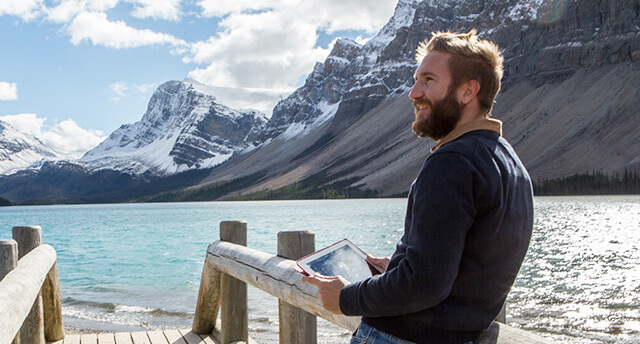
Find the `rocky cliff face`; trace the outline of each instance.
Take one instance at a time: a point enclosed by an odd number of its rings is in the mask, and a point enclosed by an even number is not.
[[[412,75],[415,70],[414,53],[419,43],[436,31],[467,31],[475,28],[481,37],[494,41],[501,47],[506,58],[504,88],[525,81],[540,85],[564,80],[580,69],[592,68],[629,61],[640,62],[639,5],[637,1],[607,1],[601,0],[577,1],[509,0],[475,0],[459,1],[437,0],[422,1],[400,0],[393,17],[377,36],[363,46],[348,40],[339,40],[324,63],[318,63],[304,85],[276,106],[265,135],[272,138],[285,131],[293,123],[311,123],[323,114],[327,104],[339,104],[335,122],[344,122],[372,109],[389,96],[406,91],[412,84]]]
[[[215,96],[201,92],[199,84],[187,82],[170,81],[161,85],[152,96],[146,112],[141,120],[133,124],[123,125],[98,146],[85,154],[80,160],[90,171],[109,169],[134,174],[168,175],[191,169],[212,167],[223,162],[235,153],[254,147],[259,143],[256,138],[267,122],[265,115],[255,110],[234,110],[216,102]]]
[[[431,0],[418,1],[400,0],[393,17],[377,36],[363,46],[347,40],[338,41],[327,60],[316,65],[303,86],[277,105],[267,131],[269,137],[280,136],[258,150],[233,159],[216,169],[204,183],[231,179],[242,174],[268,175],[255,182],[257,186],[238,191],[244,193],[267,188],[276,188],[323,173],[325,185],[345,180],[355,181],[350,186],[377,191],[381,195],[396,194],[407,190],[433,142],[415,139],[409,128],[413,115],[407,96],[415,69],[414,52],[419,43],[436,31],[466,31],[476,29],[481,37],[492,40],[500,46],[505,57],[505,75],[493,116],[505,120],[505,136],[512,142],[535,179],[550,178],[595,170],[611,172],[640,168],[640,139],[627,128],[638,126],[640,45],[640,1],[575,0],[571,1],[521,0],[469,0],[465,1]],[[306,130],[290,130],[303,122]]]
[[[400,0],[393,16],[376,37],[362,45],[347,39],[339,39],[327,59],[322,63],[317,63],[303,86],[276,105],[264,137],[275,137],[283,133],[293,124],[304,124],[309,125],[317,121],[325,121],[333,117],[332,122],[338,125],[335,130],[339,130],[360,115],[374,108],[384,99],[390,95],[404,92],[411,83],[411,77],[415,68],[412,56],[406,56],[395,49],[393,42],[399,39],[398,35],[407,30],[414,15],[417,3],[411,0]]]

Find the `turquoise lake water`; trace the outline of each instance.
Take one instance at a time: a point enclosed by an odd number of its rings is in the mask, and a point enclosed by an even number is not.
[[[65,325],[110,331],[173,328],[190,328],[207,246],[218,237],[219,221],[246,220],[248,224],[248,246],[273,254],[276,250],[277,231],[310,230],[315,233],[317,249],[346,237],[373,255],[390,255],[402,233],[406,203],[404,199],[360,199],[351,200],[224,202],[89,205],[32,206],[0,208],[0,238],[10,238],[12,226],[37,225],[42,227],[43,241],[57,249]],[[536,216],[533,236],[528,255],[508,299],[507,320],[510,325],[537,332],[558,342],[573,343],[640,343],[640,196],[611,196],[607,197],[538,197],[535,201]],[[277,299],[250,286],[249,294],[250,335],[262,343],[277,343]],[[319,343],[348,339],[348,333],[319,319]]]

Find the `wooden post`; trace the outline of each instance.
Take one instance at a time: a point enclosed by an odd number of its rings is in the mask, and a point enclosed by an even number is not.
[[[196,308],[192,328],[192,332],[200,334],[209,334],[214,332],[220,306],[221,292],[220,287],[221,273],[208,262],[205,257]]]
[[[317,317],[280,299],[279,298],[279,344],[289,344],[306,343],[313,344],[317,343]],[[308,231],[284,231],[278,233],[278,241],[277,254],[281,257],[294,260],[301,258],[315,251],[315,233]]]
[[[45,338],[47,342],[54,342],[64,339],[65,335],[62,319],[62,309],[60,289],[58,266],[56,261],[51,268],[46,278],[41,291],[43,305],[44,319],[44,326]]]
[[[505,301],[500,312],[496,318],[495,321],[498,322],[505,324],[506,324],[506,301]]]
[[[248,341],[248,309],[247,284],[227,274],[222,274],[221,277],[221,344],[229,344],[235,341]],[[220,223],[220,240],[244,246],[247,246],[247,225],[246,221],[224,221]]]
[[[0,281],[11,271],[17,266],[18,260],[18,247],[16,241],[11,239],[6,240],[0,240]],[[19,344],[20,340],[19,333],[13,338],[12,344]]]
[[[21,344],[45,344],[43,309],[42,295],[39,293],[38,297],[36,298],[32,308],[23,325],[20,331],[20,336]],[[14,239],[18,245],[18,255],[19,259],[41,244],[41,226],[19,226],[12,229]]]
[[[11,271],[17,266],[18,260],[18,250],[17,241],[9,239],[7,240],[0,240],[0,281]]]

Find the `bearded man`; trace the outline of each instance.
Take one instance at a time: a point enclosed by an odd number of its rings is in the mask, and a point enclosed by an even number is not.
[[[335,313],[362,316],[362,321],[352,338],[352,343],[472,343],[483,329],[487,328],[500,312],[528,249],[533,223],[533,194],[529,175],[511,146],[501,135],[501,122],[490,117],[503,72],[503,59],[496,44],[478,38],[474,30],[466,34],[437,33],[418,48],[416,57],[419,63],[415,76],[415,83],[409,95],[415,107],[414,132],[420,137],[429,137],[437,141],[410,190],[403,234],[390,258],[369,258],[370,262],[384,269],[385,273],[360,281],[347,281],[340,276],[315,275],[303,278],[303,282],[315,285],[325,308]]]

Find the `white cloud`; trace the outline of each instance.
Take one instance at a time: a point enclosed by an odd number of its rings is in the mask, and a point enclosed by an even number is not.
[[[298,0],[294,12],[299,16],[307,17],[322,29],[329,33],[342,30],[362,30],[371,33],[378,31],[392,16],[397,0],[378,0],[374,3],[369,0],[352,0],[348,1],[340,0],[324,0],[320,6],[316,3],[312,1]]]
[[[20,17],[23,21],[29,21],[38,17],[44,7],[43,0],[0,0],[0,16],[7,14]]]
[[[113,94],[111,98],[112,101],[117,102],[122,98],[132,95],[146,96],[149,91],[157,87],[157,84],[154,83],[142,84],[129,83],[124,81],[120,81],[110,84],[109,87]]]
[[[119,2],[127,2],[133,4],[133,9],[130,16],[143,19],[146,18],[161,19],[173,21],[178,21],[181,17],[181,0],[89,0],[58,0],[58,5],[45,9],[47,19],[54,22],[63,23],[69,22],[77,15],[84,12],[105,12],[116,7]]]
[[[325,58],[329,50],[315,47],[318,37],[315,26],[301,18],[284,16],[282,12],[269,11],[249,14],[241,13],[230,15],[218,24],[223,30],[215,37],[210,37],[207,41],[197,42],[191,46],[191,55],[184,58],[184,62],[193,62],[207,65],[207,67],[194,70],[188,76],[206,84],[221,86],[264,88],[285,88],[294,86],[300,76],[310,71],[314,63]]]
[[[42,129],[47,118],[40,118],[35,114],[19,114],[17,115],[9,115],[0,117],[0,120],[7,122],[13,127],[20,132],[30,134],[36,137],[46,145],[58,153],[63,157],[73,159],[81,157],[86,151],[95,147],[106,138],[102,131],[81,128],[72,118],[55,124],[47,130]]]
[[[15,83],[4,82],[0,82],[0,100],[17,100],[18,98],[18,93],[17,84]]]
[[[271,88],[288,88],[296,86],[300,78],[311,71],[315,62],[325,59],[330,49],[317,48],[318,32],[332,33],[342,30],[352,30],[373,33],[380,29],[390,18],[397,0],[378,0],[374,7],[369,0],[325,0],[320,3],[306,0],[200,0],[197,4],[201,7],[203,16],[223,18],[217,26],[222,30],[207,40],[191,44],[190,53],[185,55],[183,62],[204,65],[190,72],[189,77],[210,85],[238,87]]]
[[[369,0],[324,0],[320,3],[306,0],[264,0],[260,1],[250,0],[200,0],[196,3],[202,8],[202,15],[210,17],[224,17],[230,14],[245,12],[253,13],[263,11],[271,11],[284,14],[290,17],[298,17],[330,33],[340,30],[363,30],[369,32],[376,31],[389,20],[398,0],[376,0],[375,5]]]
[[[246,10],[256,11],[265,10],[286,2],[291,3],[291,1],[273,0],[264,0],[260,1],[250,0],[201,0],[197,3],[203,10],[202,15],[209,17],[222,17],[230,13],[248,11]]]
[[[69,158],[80,158],[84,153],[93,148],[103,141],[106,137],[102,131],[96,130],[89,130],[81,128],[73,119],[68,119],[54,125],[51,129],[43,133],[40,138],[42,142],[63,156]]]
[[[54,22],[61,23],[67,23],[73,19],[77,15],[83,12],[89,11],[90,12],[103,12],[116,7],[119,1],[120,0],[58,0],[58,5],[54,7],[50,7],[45,10],[47,19]]]
[[[155,83],[148,83],[146,84],[133,84],[133,87],[140,93],[145,93],[151,90],[156,88],[158,85]]]
[[[131,15],[137,18],[146,18],[163,19],[173,21],[178,21],[181,16],[181,11],[180,6],[181,0],[128,0],[126,1],[134,4],[134,9]]]
[[[126,82],[120,81],[119,82],[115,82],[109,85],[112,92],[114,95],[112,98],[112,100],[117,102],[120,98],[124,97],[127,95],[126,93],[128,89]]]
[[[42,127],[47,118],[38,118],[36,114],[32,114],[22,113],[24,114],[12,115],[8,115],[0,117],[0,120],[9,123],[12,127],[18,131],[36,136],[42,134]]]
[[[148,29],[138,29],[130,27],[123,21],[108,21],[106,13],[90,12],[84,12],[77,15],[67,27],[67,31],[71,37],[71,44],[78,45],[84,41],[89,41],[95,45],[101,45],[115,49],[132,48],[143,46],[169,44],[175,46],[183,45],[187,43],[167,34],[155,32]]]

